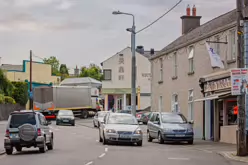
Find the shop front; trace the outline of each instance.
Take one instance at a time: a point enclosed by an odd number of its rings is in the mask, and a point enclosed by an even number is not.
[[[226,71],[218,72],[202,77],[199,82],[201,87],[204,98],[200,99],[194,100],[195,102],[200,101],[204,101],[203,112],[203,120],[204,118],[203,125],[203,139],[207,140],[218,141],[228,143],[236,144],[236,140],[237,118],[237,96],[231,96],[231,83],[230,70]]]

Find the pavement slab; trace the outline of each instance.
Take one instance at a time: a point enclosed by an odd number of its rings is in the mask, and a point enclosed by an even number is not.
[[[219,152],[219,154],[228,159],[242,162],[248,163],[248,156],[242,157],[236,155],[236,152],[232,151],[230,152]]]

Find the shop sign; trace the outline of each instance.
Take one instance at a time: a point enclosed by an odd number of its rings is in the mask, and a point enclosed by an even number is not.
[[[244,68],[240,69],[232,69],[231,72],[231,91],[232,95],[241,95],[241,93],[247,93],[247,89],[248,75],[248,69]]]
[[[147,78],[149,79],[147,80],[151,80],[151,73],[142,73],[142,77]]]
[[[125,80],[124,79],[124,59],[123,54],[120,54],[119,57],[119,64],[118,73],[119,71],[118,79],[121,81]]]
[[[207,82],[204,86],[204,92],[209,92],[213,91],[220,90],[228,88],[231,88],[231,83],[230,78],[226,78],[224,79],[223,79],[215,81]]]

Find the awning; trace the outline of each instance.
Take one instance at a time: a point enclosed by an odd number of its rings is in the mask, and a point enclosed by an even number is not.
[[[204,101],[208,100],[212,100],[220,98],[226,97],[231,95],[231,92],[221,92],[223,93],[218,93],[210,96],[204,97],[206,98],[198,99],[194,100],[194,102]]]

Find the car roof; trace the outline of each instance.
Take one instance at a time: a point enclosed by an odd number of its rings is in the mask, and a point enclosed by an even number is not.
[[[161,112],[161,114],[171,114],[180,115],[182,113],[178,112],[179,113],[171,112]],[[160,114],[160,112],[151,112],[155,114]]]
[[[22,110],[18,111],[15,111],[10,114],[17,114],[28,113],[32,113],[39,114],[41,113],[31,110]]]
[[[116,116],[128,116],[135,117],[131,114],[123,113],[111,113],[111,116],[115,115]]]

